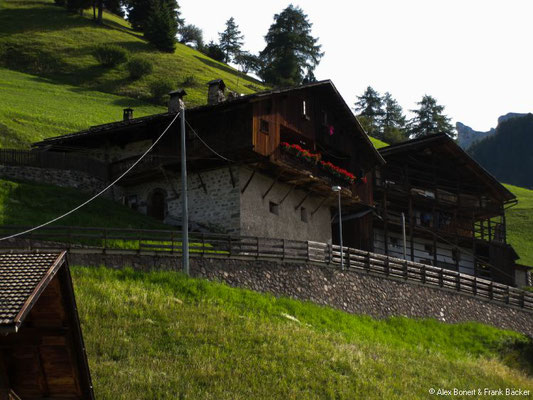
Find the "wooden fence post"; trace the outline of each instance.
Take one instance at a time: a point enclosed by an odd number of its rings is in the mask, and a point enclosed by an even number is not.
[[[424,285],[426,282],[426,266],[424,265],[420,268],[421,281]]]
[[[489,298],[492,299],[493,299],[493,282],[491,281],[489,285]]]
[[[307,250],[306,259],[308,261],[310,261],[310,248],[309,241],[306,241],[306,246],[307,244],[306,249]]]
[[[205,233],[202,233],[201,237],[202,243],[202,256],[205,256]]]
[[[232,253],[232,240],[231,235],[228,235],[228,257],[231,257]]]
[[[459,273],[457,273],[456,278],[456,287],[457,291],[460,291],[461,287],[461,277]]]
[[[442,271],[445,271],[441,268],[439,272],[439,286],[442,287],[444,286],[444,275],[443,277],[444,272]]]
[[[408,262],[406,259],[404,262],[404,279],[407,280],[408,278]]]

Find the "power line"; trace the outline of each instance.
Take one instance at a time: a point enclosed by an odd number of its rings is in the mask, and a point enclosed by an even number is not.
[[[216,155],[220,158],[226,161],[231,162],[236,162],[224,156],[223,156],[208,145],[198,134],[190,124],[187,120],[186,122],[187,124],[194,134],[204,145],[207,148]]]
[[[138,158],[128,169],[106,187],[89,199],[71,210],[55,218],[35,227],[26,230],[6,237],[0,238],[0,241],[2,241],[17,237],[26,234],[44,227],[53,223],[73,213],[91,202],[100,196],[110,188],[113,186],[127,174],[152,150],[166,133],[181,113],[177,113],[173,119],[158,138],[154,142],[145,152],[145,153]]]

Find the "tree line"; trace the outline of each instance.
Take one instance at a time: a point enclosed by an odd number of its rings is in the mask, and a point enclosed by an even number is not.
[[[407,119],[402,108],[388,91],[382,96],[369,85],[363,94],[357,97],[355,108],[358,120],[369,135],[390,144],[397,143],[409,139],[440,133],[444,133],[455,139],[455,130],[450,122],[450,118],[443,113],[445,107],[438,104],[435,98],[429,95],[424,95],[421,101],[417,102],[418,108],[410,110],[414,115],[411,119]]]

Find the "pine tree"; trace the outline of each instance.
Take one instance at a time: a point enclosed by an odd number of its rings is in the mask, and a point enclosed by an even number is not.
[[[264,66],[259,76],[268,83],[279,86],[297,85],[302,83],[305,77],[314,77],[313,72],[324,53],[321,50],[321,46],[317,44],[318,39],[311,36],[311,24],[301,8],[290,5],[280,13],[274,16],[274,22],[270,27],[265,39],[267,44],[265,48],[260,54]]]
[[[164,1],[158,0],[152,0],[152,6],[145,24],[144,31],[144,35],[150,43],[151,43],[160,50],[170,52],[174,51],[176,44],[176,36],[178,32],[177,7],[175,0],[168,0]]]
[[[124,0],[124,4],[127,10],[127,19],[135,30],[144,31],[147,22],[156,3],[162,4],[166,4],[177,24],[181,27],[184,23],[184,20],[180,16],[179,6],[176,0]]]
[[[405,124],[406,126],[406,120],[402,108],[389,92],[386,92],[383,98],[384,111],[381,123],[381,127],[383,134],[383,140],[388,143],[391,144],[407,140]]]
[[[440,133],[444,133],[453,138],[455,137],[455,130],[450,122],[450,118],[442,113],[445,107],[441,105],[438,105],[436,99],[426,94],[418,104],[420,109],[414,110],[410,110],[416,115],[409,122],[409,126],[408,130],[410,137],[415,138]]]
[[[355,104],[355,111],[360,113],[357,116],[360,123],[368,134],[379,139],[383,139],[383,134],[381,120],[384,114],[383,105],[383,100],[378,92],[374,90],[371,86],[368,86],[363,95],[357,97],[358,100]]]
[[[230,19],[226,21],[226,28],[223,32],[219,33],[219,46],[223,51],[225,55],[224,62],[227,63],[233,60],[238,54],[242,46],[244,37],[239,29],[232,16]]]

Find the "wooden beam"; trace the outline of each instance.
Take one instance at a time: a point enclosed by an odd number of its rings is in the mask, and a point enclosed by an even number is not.
[[[294,209],[297,210],[305,201],[309,196],[311,193],[311,191],[309,190],[302,199],[295,207]]]
[[[198,175],[201,186],[202,187],[205,194],[209,193],[207,191],[207,190],[206,186],[202,178],[200,171],[197,171],[197,175]]]
[[[273,181],[269,188],[267,190],[262,196],[262,199],[264,199],[272,189],[278,181],[280,175],[278,175]]]
[[[252,172],[252,173],[247,181],[243,187],[241,191],[241,194],[245,194],[244,193],[251,182],[256,172],[256,170],[255,168]]]
[[[313,216],[322,206],[329,198],[330,197],[324,197],[317,207],[311,212],[311,216]]]
[[[295,187],[296,186],[292,185],[284,196],[280,201],[279,204],[281,205],[293,190]]]
[[[235,180],[232,169],[231,168],[231,164],[228,164],[228,168],[229,172],[232,185],[233,188],[235,188]]]

